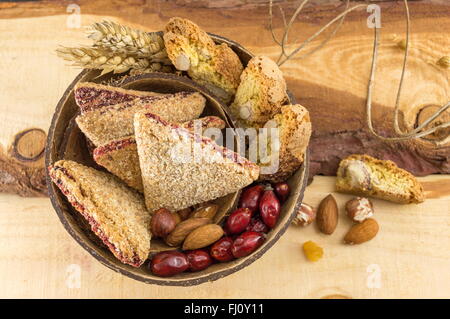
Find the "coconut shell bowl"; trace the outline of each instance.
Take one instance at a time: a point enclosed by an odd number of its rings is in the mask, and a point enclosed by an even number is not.
[[[187,271],[172,277],[160,277],[153,275],[148,266],[149,261],[137,268],[121,263],[94,234],[85,220],[70,204],[65,197],[47,175],[47,181],[51,202],[62,224],[72,237],[87,251],[102,264],[113,270],[136,280],[151,284],[179,286],[193,286],[204,282],[217,280],[248,266],[267,252],[286,231],[301,203],[307,182],[309,157],[306,151],[304,164],[287,181],[291,190],[290,196],[283,205],[279,219],[275,227],[268,232],[266,240],[259,248],[250,255],[227,262],[213,264],[205,270],[194,272]],[[63,159],[76,161],[85,165],[101,169],[92,159],[91,149],[83,134],[77,126],[74,119],[80,111],[74,100],[74,86],[79,82],[101,82],[116,81],[121,88],[164,93],[173,93],[181,91],[200,92],[206,99],[206,106],[202,116],[211,115],[217,116],[224,120],[228,128],[234,128],[226,106],[204,87],[194,82],[187,77],[172,74],[154,73],[125,77],[118,81],[123,75],[113,75],[109,74],[101,76],[99,70],[84,70],[75,79],[66,90],[56,107],[48,134],[46,149],[46,166]],[[236,208],[239,197],[239,192],[218,199],[214,201],[220,208],[214,220],[218,223],[223,222],[224,217]],[[252,57],[251,53],[241,46],[233,41],[211,34],[212,38],[218,43],[227,43],[237,54],[245,66]],[[170,248],[162,241],[158,239],[152,239],[150,257],[157,252],[175,248]]]

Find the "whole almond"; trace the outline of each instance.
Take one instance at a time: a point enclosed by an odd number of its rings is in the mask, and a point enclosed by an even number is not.
[[[358,224],[353,225],[344,238],[345,243],[350,244],[360,244],[368,241],[374,238],[379,230],[379,226],[375,219],[369,218]]]
[[[213,219],[216,214],[218,210],[219,206],[215,204],[206,204],[208,205],[201,206],[197,208],[190,214],[189,218],[208,218]]]
[[[192,210],[189,206],[189,208],[187,208],[177,211],[177,213],[180,217],[182,221],[188,219],[192,212]]]
[[[223,229],[219,225],[213,224],[209,224],[200,227],[191,232],[186,238],[181,249],[186,250],[192,250],[202,248],[210,245],[218,240],[222,237],[224,233]]]
[[[338,209],[336,201],[334,197],[330,194],[322,200],[318,208],[317,213],[316,220],[319,228],[322,233],[330,235],[334,232],[337,226],[338,220]]]
[[[191,218],[177,224],[174,230],[165,238],[165,242],[170,246],[179,246],[185,239],[188,235],[190,233],[197,228],[198,228],[212,222],[209,218]]]

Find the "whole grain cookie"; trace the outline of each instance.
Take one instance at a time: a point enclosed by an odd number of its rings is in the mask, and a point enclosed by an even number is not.
[[[112,175],[68,160],[60,160],[48,168],[51,179],[56,184],[72,205],[89,223],[93,232],[99,237],[112,253],[116,257],[122,262],[139,268],[147,259],[150,249],[151,234],[149,230],[150,214],[146,209],[142,195],[130,189]]]
[[[186,71],[193,80],[203,85],[227,104],[234,95],[239,84],[239,78],[243,69],[242,63],[236,54],[227,44],[223,43],[219,45],[215,44],[208,34],[199,28],[196,24],[189,20],[176,17],[170,19],[165,28],[164,37],[165,46],[170,60],[178,70]]]
[[[398,167],[394,162],[387,160],[380,160],[367,155],[358,155],[354,154],[346,158],[341,161],[337,172],[336,187],[337,191],[363,196],[370,196],[402,204],[413,203],[419,203],[424,201],[424,196],[423,187],[412,174]]]
[[[230,107],[233,117],[237,121],[238,126],[249,127],[260,127],[277,113],[281,112],[282,104],[287,100],[286,91],[286,83],[281,72],[276,63],[269,58],[264,56],[258,56],[251,59],[241,75],[241,80],[236,93],[235,99]]]
[[[305,154],[310,138],[312,129],[308,110],[299,104],[296,105],[286,105],[281,107],[281,113],[275,115],[272,120],[266,123],[265,127],[268,128],[272,127],[278,129],[278,143],[274,143],[270,137],[267,141],[271,145],[267,147],[271,152],[270,156],[276,160],[278,158],[278,168],[274,173],[264,174],[264,164],[260,163],[261,169],[260,179],[275,182],[283,181],[290,177],[303,163]],[[272,145],[278,145],[275,147]]]

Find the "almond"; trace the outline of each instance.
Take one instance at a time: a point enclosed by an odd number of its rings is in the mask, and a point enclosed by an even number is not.
[[[191,213],[192,213],[192,209],[190,208],[191,207],[187,208],[177,211],[177,213],[180,217],[182,221],[188,219]]]
[[[219,208],[219,206],[215,204],[206,204],[208,205],[201,206],[197,208],[193,211],[189,217],[190,218],[209,218],[212,220],[215,216]]]
[[[369,241],[375,237],[379,230],[379,226],[375,219],[369,218],[358,224],[353,225],[344,238],[345,243],[350,244],[360,244]]]
[[[191,218],[177,224],[175,228],[165,239],[166,243],[170,246],[179,246],[185,239],[188,235],[190,233],[197,228],[198,228],[212,222],[209,218]]]
[[[202,248],[210,245],[218,240],[223,236],[224,232],[222,228],[218,225],[214,224],[209,224],[200,227],[191,232],[186,238],[182,246],[183,250],[192,250]]]
[[[318,226],[321,232],[329,235],[333,233],[337,226],[338,220],[338,209],[336,201],[334,197],[330,194],[322,200],[318,208],[316,218]]]

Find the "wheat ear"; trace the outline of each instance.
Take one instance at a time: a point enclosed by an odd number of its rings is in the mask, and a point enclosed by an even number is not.
[[[167,54],[165,50],[164,42],[161,36],[154,32],[150,33],[128,27],[109,21],[102,21],[104,22],[94,23],[88,30],[88,37],[94,41],[94,46],[97,47],[108,49],[113,52],[121,54],[132,55],[138,57],[154,59],[152,58],[156,57],[159,59],[167,58]]]
[[[62,47],[62,48],[57,49],[58,56],[71,63],[75,66],[90,69],[98,69],[102,70],[102,75],[110,72],[117,73],[124,73],[131,69],[136,71],[145,72],[156,72],[154,71],[166,72],[170,71],[167,66],[159,62],[155,62],[144,58],[136,58],[122,54],[111,53],[106,49],[85,47],[75,48]]]

